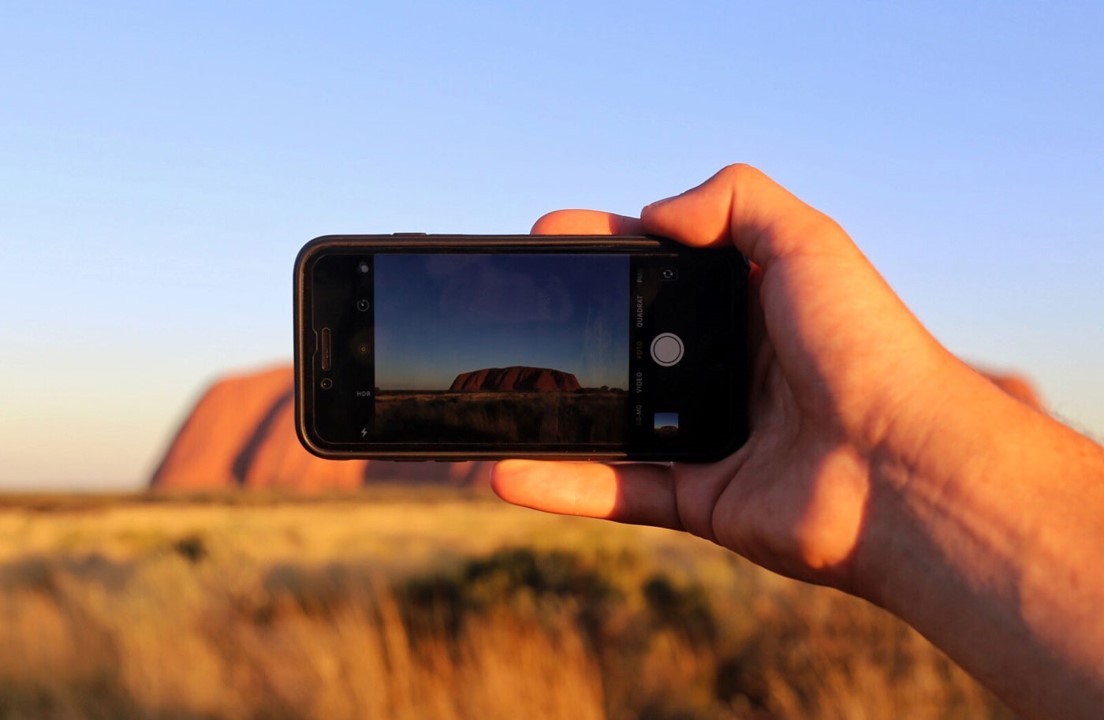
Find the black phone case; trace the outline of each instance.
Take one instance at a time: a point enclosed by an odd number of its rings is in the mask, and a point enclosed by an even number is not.
[[[332,444],[312,433],[311,404],[306,392],[311,382],[312,359],[316,342],[311,321],[303,309],[311,306],[312,292],[309,269],[316,258],[332,253],[430,252],[437,250],[482,253],[542,252],[580,254],[687,252],[685,247],[664,238],[634,235],[568,235],[546,236],[520,235],[440,235],[417,233],[397,233],[386,235],[324,235],[311,240],[297,254],[294,269],[294,364],[296,432],[303,446],[314,455],[326,459],[370,459],[460,461],[514,458],[617,461],[627,460],[708,462],[718,460],[733,452],[747,440],[746,410],[739,413],[737,425],[732,428],[731,442],[704,452],[681,453],[592,450],[567,451],[561,448],[545,450],[503,444],[492,449],[419,446],[415,449],[386,443],[368,442],[354,446]],[[734,385],[732,403],[739,408],[746,408],[746,351],[739,367],[731,368],[741,380]],[[747,262],[735,249],[723,250],[739,257],[746,278]]]

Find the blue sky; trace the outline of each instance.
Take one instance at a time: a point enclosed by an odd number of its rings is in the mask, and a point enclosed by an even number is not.
[[[629,258],[623,255],[547,256],[516,254],[486,255],[444,255],[382,254],[375,258],[375,386],[391,390],[448,390],[459,374],[494,367],[525,366],[553,369],[573,374],[583,387],[595,388],[605,386],[628,390],[629,361]]]
[[[977,363],[1020,370],[1033,378],[1056,413],[1098,438],[1104,434],[1104,291],[1099,276],[1104,263],[1104,7],[1100,3],[605,3],[411,3],[18,3],[0,9],[0,305],[0,488],[139,488],[202,388],[221,374],[289,361],[291,354],[291,266],[299,246],[316,235],[340,232],[522,232],[547,209],[590,206],[634,215],[645,203],[687,188],[730,161],[752,162],[845,226],[922,320],[954,351]]]

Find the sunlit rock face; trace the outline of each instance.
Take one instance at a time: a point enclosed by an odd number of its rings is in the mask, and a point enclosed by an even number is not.
[[[166,489],[213,489],[231,487],[279,488],[312,491],[351,489],[367,484],[390,481],[469,485],[489,482],[490,463],[455,463],[366,461],[362,460],[334,461],[320,459],[306,451],[297,438],[294,427],[293,369],[288,365],[253,373],[228,376],[217,381],[202,395],[170,445],[150,481],[150,487]]]
[[[150,481],[150,487],[169,489],[213,489],[233,487],[279,488],[312,491],[352,489],[371,483],[394,481],[413,483],[464,485],[486,484],[489,480],[490,463],[476,462],[457,463],[323,460],[308,453],[299,442],[294,429],[293,370],[289,364],[254,373],[227,376],[214,383],[199,399],[167,450]],[[578,390],[578,380],[569,373],[537,368],[503,368],[460,374],[452,389],[483,391],[504,390]],[[1031,406],[1043,407],[1032,384],[1020,376],[982,372],[997,386]]]
[[[1017,399],[1037,409],[1045,410],[1045,404],[1037,390],[1030,380],[1017,374],[996,374],[988,372],[981,373],[1008,394]]]
[[[487,368],[458,375],[450,387],[451,391],[573,391],[581,389],[575,374],[552,369],[520,366],[514,366],[505,368]]]

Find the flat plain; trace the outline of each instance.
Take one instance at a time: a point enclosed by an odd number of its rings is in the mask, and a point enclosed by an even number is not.
[[[626,392],[618,390],[585,389],[572,391],[536,391],[502,392],[466,391],[457,392],[379,391],[376,401],[377,423],[380,428],[416,428],[426,437],[449,437],[454,442],[484,441],[519,442],[525,438],[540,437],[549,443],[616,443],[624,436],[627,413]],[[383,433],[378,436],[382,440],[405,440],[401,431],[395,438]]]
[[[552,516],[506,506],[481,490],[381,487],[354,494],[310,497],[245,493],[202,495],[12,495],[0,497],[0,718],[572,718],[667,720],[709,718],[1009,718],[1010,713],[924,639],[877,608],[836,592],[778,578],[707,542],[668,531]]]

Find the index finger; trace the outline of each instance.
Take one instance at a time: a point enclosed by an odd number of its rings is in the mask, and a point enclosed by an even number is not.
[[[756,264],[766,268],[775,260],[795,252],[842,253],[858,254],[858,250],[844,231],[829,217],[809,206],[760,171],[748,165],[732,165],[723,169],[702,184],[677,196],[648,205],[641,211],[641,229],[646,233],[664,236],[695,247],[732,243]]]

